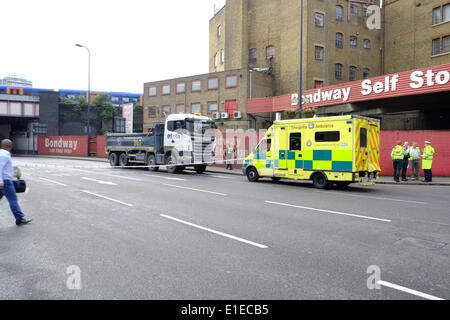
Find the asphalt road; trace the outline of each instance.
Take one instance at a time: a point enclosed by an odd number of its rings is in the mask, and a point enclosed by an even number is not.
[[[107,163],[43,158],[16,158],[15,163],[20,165],[29,187],[28,192],[19,196],[21,205],[27,216],[35,219],[31,225],[16,227],[5,198],[0,201],[0,299],[277,299],[420,299],[435,298],[450,299],[450,188],[442,186],[411,186],[383,185],[319,191],[307,183],[262,181],[258,183],[248,183],[245,177],[212,173],[198,175],[191,170],[179,175],[135,169],[110,169]],[[375,282],[381,287],[373,289]]]

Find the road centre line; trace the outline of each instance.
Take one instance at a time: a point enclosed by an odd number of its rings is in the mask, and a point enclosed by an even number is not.
[[[347,216],[365,219],[380,221],[385,222],[392,222],[392,220],[378,218],[366,216],[347,213],[320,209],[307,207],[288,204],[270,201],[265,201],[266,203],[271,204],[283,206],[296,208],[308,210],[321,212],[339,215]]]
[[[318,190],[314,190],[314,192],[320,193],[324,193],[328,194],[332,193],[333,194],[337,194],[350,197],[369,198],[369,199],[382,200],[394,201],[401,202],[405,202],[418,204],[429,205],[429,203],[428,202],[424,202],[408,200],[396,199],[392,198],[376,197],[366,196],[350,194],[345,193],[341,192],[323,191]]]
[[[44,178],[39,178],[42,180],[52,183],[62,186],[67,187],[67,185],[59,182]]]
[[[163,185],[176,188],[185,189],[200,192],[212,194],[223,196],[227,196],[227,194],[216,192],[204,190],[192,188],[179,186],[175,185],[167,184],[163,184]]]
[[[401,286],[391,283],[384,281],[381,280],[377,281],[377,284],[388,287],[394,289],[424,298],[430,300],[444,300],[444,299],[427,294],[411,289]]]
[[[133,207],[133,205],[114,199],[101,195],[88,191],[84,190],[83,190],[80,192],[86,193],[102,198],[118,203],[129,207]]]
[[[266,249],[269,247],[265,245],[264,245],[241,238],[228,234],[208,228],[204,227],[179,219],[166,215],[162,214],[160,216],[164,218],[172,220],[189,226],[213,233],[217,235],[229,238],[238,241],[254,246],[258,247],[259,248]]]
[[[81,177],[81,179],[86,180],[92,181],[102,184],[109,185],[113,185],[117,186],[117,184],[113,182],[108,181],[104,181],[90,178],[86,177]]]

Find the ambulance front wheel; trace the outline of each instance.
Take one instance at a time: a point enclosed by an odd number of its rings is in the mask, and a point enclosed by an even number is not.
[[[326,176],[322,173],[317,173],[313,175],[312,179],[314,187],[320,189],[324,189],[328,187],[329,185],[329,183]]]
[[[257,182],[259,179],[259,175],[256,169],[257,168],[252,167],[247,170],[247,177],[250,182]]]

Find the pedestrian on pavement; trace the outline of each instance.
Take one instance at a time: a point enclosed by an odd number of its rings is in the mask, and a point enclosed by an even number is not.
[[[406,152],[403,147],[401,141],[397,141],[396,145],[393,149],[391,153],[391,157],[393,162],[394,172],[394,181],[396,182],[400,182],[400,174],[402,169],[404,156],[405,156]]]
[[[410,159],[409,150],[409,144],[406,140],[403,145],[403,150],[404,148],[405,154],[403,159],[402,168],[402,173],[401,175],[402,181],[408,181],[407,176],[407,171],[409,164],[409,157]]]
[[[422,160],[422,167],[424,170],[425,179],[424,182],[427,183],[432,182],[432,170],[433,160],[435,152],[435,149],[431,146],[431,142],[429,141],[425,141],[425,146],[423,151]]]
[[[226,169],[229,170],[233,170],[233,164],[235,148],[230,144],[228,144],[226,148],[226,152],[227,164]]]
[[[18,201],[14,185],[13,183],[14,171],[11,158],[11,151],[13,147],[12,140],[6,139],[1,141],[0,150],[0,172],[1,176],[0,185],[0,200],[5,196],[9,202],[10,208],[16,220],[16,226],[24,225],[29,223],[33,220],[25,218],[25,214],[21,210]]]
[[[417,180],[419,179],[420,169],[420,165],[421,151],[420,147],[417,146],[417,142],[412,142],[412,146],[409,149],[410,160],[411,168],[411,179],[413,180]]]

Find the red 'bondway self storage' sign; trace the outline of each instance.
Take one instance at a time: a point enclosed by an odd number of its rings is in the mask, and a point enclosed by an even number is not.
[[[38,138],[38,154],[45,155],[57,155],[80,156],[87,156],[87,148],[88,138],[81,136],[43,136]]]

